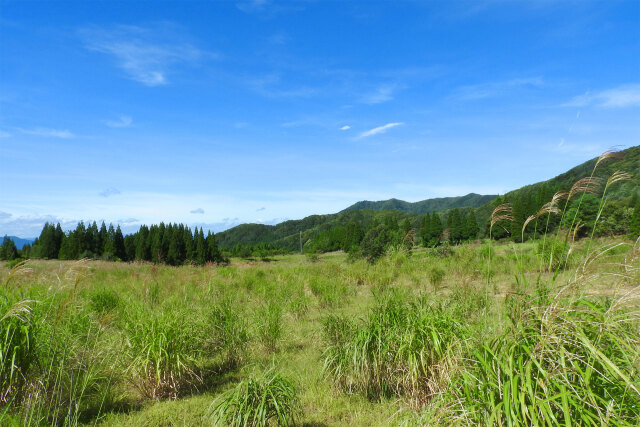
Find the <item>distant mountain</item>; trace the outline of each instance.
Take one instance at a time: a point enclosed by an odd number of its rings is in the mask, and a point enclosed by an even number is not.
[[[485,196],[471,193],[465,196],[430,199],[412,203],[396,199],[375,202],[363,201],[357,203],[336,214],[314,215],[298,220],[291,220],[275,225],[253,224],[242,224],[217,234],[216,239],[220,247],[228,249],[239,243],[243,244],[272,243],[293,250],[298,247],[301,233],[304,242],[318,233],[337,226],[344,226],[350,222],[355,221],[366,227],[376,219],[381,222],[385,216],[392,215],[398,220],[409,218],[414,228],[418,226],[419,216],[427,212],[441,211],[458,207],[467,209],[488,203],[497,197],[492,195]]]
[[[488,203],[495,199],[498,195],[481,195],[474,193],[470,193],[464,196],[437,198],[428,199],[412,203],[393,198],[388,200],[380,201],[360,201],[342,211],[369,209],[377,211],[390,210],[395,210],[409,213],[420,214],[424,214],[430,212],[437,212],[456,208],[469,207],[475,208]]]
[[[20,250],[27,244],[32,245],[35,240],[35,238],[29,238],[25,239],[14,236],[6,236],[15,243],[16,247]],[[0,238],[0,242],[1,244],[1,240]]]
[[[223,248],[230,248],[239,243],[245,244],[270,243],[292,250],[298,247],[301,233],[303,242],[312,239],[316,234],[338,226],[344,226],[353,220],[366,227],[375,220],[380,222],[386,216],[392,215],[398,220],[409,219],[413,227],[418,227],[422,215],[427,212],[439,212],[445,219],[451,209],[458,208],[465,213],[473,207],[479,226],[485,224],[494,208],[496,196],[471,193],[465,196],[430,199],[412,203],[396,199],[381,201],[360,201],[336,214],[320,215],[313,215],[300,220],[291,220],[276,225],[242,224],[215,235],[218,243]],[[615,184],[607,193],[609,199],[629,199],[633,193],[640,191],[640,145],[618,152],[616,158],[604,160],[598,167],[595,175],[605,179],[618,170],[630,173],[633,179]],[[534,194],[545,184],[551,191],[568,190],[578,179],[590,176],[597,159],[595,158],[575,167],[564,173],[549,180],[530,185],[511,191],[499,198],[504,201],[510,201],[524,192]]]

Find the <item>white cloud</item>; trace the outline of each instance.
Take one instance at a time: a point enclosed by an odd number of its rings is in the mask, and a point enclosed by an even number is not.
[[[260,95],[270,98],[302,98],[314,96],[318,93],[318,90],[314,88],[303,86],[293,88],[283,87],[281,75],[277,73],[272,73],[259,78],[253,78],[248,81],[249,86]]]
[[[52,129],[44,128],[36,128],[34,129],[19,129],[25,134],[38,136],[45,137],[51,137],[58,138],[67,139],[75,137],[73,133],[67,130]]]
[[[361,98],[361,101],[366,104],[378,104],[393,100],[393,94],[398,90],[398,85],[394,84],[386,84],[380,86],[373,92],[366,95]]]
[[[130,126],[132,123],[132,118],[129,116],[120,116],[118,120],[107,120],[105,123],[107,126],[115,128],[122,128]]]
[[[154,86],[163,85],[168,83],[167,75],[171,67],[176,63],[195,62],[203,56],[203,52],[188,43],[174,40],[178,38],[173,32],[171,28],[161,27],[152,29],[135,26],[121,26],[110,29],[94,28],[81,30],[80,33],[84,38],[88,49],[103,53],[114,57],[119,67],[124,70],[129,78],[148,86]]]
[[[343,126],[340,129],[340,130],[345,131],[351,129],[351,126],[347,125]]]
[[[196,208],[198,209],[191,210],[190,213],[193,214],[203,214],[206,212],[201,208]]]
[[[488,98],[498,96],[513,90],[516,88],[539,88],[545,85],[542,77],[528,77],[526,78],[517,78],[499,82],[494,82],[484,83],[459,87],[454,94],[454,98],[457,98],[465,100],[472,100]]]
[[[640,84],[630,84],[618,86],[614,88],[593,93],[589,91],[581,95],[575,97],[563,105],[569,107],[579,107],[594,106],[606,108],[619,108],[640,106]]]
[[[401,122],[396,122],[394,123],[389,123],[382,126],[377,127],[364,132],[359,135],[359,138],[362,138],[372,136],[377,134],[384,133],[388,130],[394,127],[399,126],[405,124]]]
[[[116,188],[111,187],[111,188],[106,189],[99,193],[99,195],[106,198],[111,196],[121,194],[121,191]]]

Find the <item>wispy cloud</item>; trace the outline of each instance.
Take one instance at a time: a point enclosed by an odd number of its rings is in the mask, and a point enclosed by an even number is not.
[[[180,37],[175,34],[175,29],[166,25],[153,28],[147,28],[136,26],[126,26],[120,25],[109,29],[101,28],[86,28],[79,31],[84,40],[88,49],[106,54],[115,58],[118,66],[125,71],[128,78],[148,86],[154,86],[163,85],[168,83],[167,75],[174,64],[195,62],[203,56],[203,52],[189,43],[179,41]]]
[[[389,123],[382,126],[377,127],[364,132],[359,135],[359,138],[362,138],[372,136],[378,134],[384,133],[388,130],[394,127],[399,126],[405,124],[401,122],[396,122],[394,123]]]
[[[518,88],[539,88],[545,85],[542,77],[528,77],[526,78],[516,78],[499,82],[490,82],[473,85],[461,86],[454,92],[453,97],[458,99],[469,100],[474,100],[488,98],[502,95]]]
[[[368,104],[378,104],[386,102],[394,99],[394,94],[400,87],[396,84],[385,84],[379,86],[372,92],[365,95],[361,98],[361,102]]]
[[[265,211],[266,209],[265,207],[261,207],[261,208],[256,209],[256,213],[257,212]]]
[[[129,127],[132,123],[132,118],[129,116],[121,116],[116,120],[109,120],[105,121],[105,124],[110,127],[116,128],[120,128]]]
[[[190,213],[193,214],[203,214],[205,213],[204,209],[200,208],[196,208],[198,209],[191,210]]]
[[[7,138],[11,136],[11,134],[7,132],[3,131],[0,131],[0,138]]]
[[[121,191],[116,188],[112,187],[110,188],[108,188],[99,193],[99,195],[106,198],[111,196],[121,194]]]
[[[263,10],[268,4],[270,0],[244,0],[236,3],[236,7],[240,10],[247,13],[254,12],[259,12]]]
[[[340,130],[345,131],[351,129],[351,126],[347,125],[345,125],[341,127]]]
[[[575,97],[571,100],[563,105],[569,107],[579,107],[594,106],[606,108],[619,108],[640,106],[640,84],[629,84],[593,93],[589,92]]]
[[[11,214],[7,212],[0,211],[0,220],[7,219],[12,217],[12,214]]]
[[[52,129],[46,128],[37,128],[33,129],[20,129],[20,131],[26,134],[31,135],[45,137],[51,137],[58,138],[67,139],[75,137],[73,133],[67,130]]]
[[[567,143],[564,138],[560,138],[559,144],[553,145],[549,145],[545,147],[547,151],[564,154],[577,155],[585,155],[585,154],[594,156],[604,151],[603,147],[597,144],[589,143]]]
[[[260,95],[270,98],[299,98],[309,97],[315,95],[318,91],[317,89],[305,86],[290,88],[283,88],[281,84],[281,78],[279,74],[275,73],[258,78],[249,79],[249,85]]]

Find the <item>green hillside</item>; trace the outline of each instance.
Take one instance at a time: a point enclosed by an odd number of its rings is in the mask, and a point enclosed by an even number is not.
[[[395,210],[409,213],[420,214],[424,214],[430,212],[437,212],[455,208],[470,207],[478,207],[487,204],[496,198],[496,195],[481,195],[474,193],[470,193],[464,196],[455,197],[433,198],[412,203],[393,198],[388,200],[380,201],[360,201],[342,211],[359,210],[366,209],[379,211],[388,210]]]
[[[511,191],[500,197],[470,193],[466,196],[430,199],[412,203],[396,199],[375,202],[361,201],[336,214],[313,215],[300,220],[291,220],[275,225],[253,224],[243,224],[217,234],[216,239],[221,248],[228,249],[238,244],[251,245],[266,243],[289,250],[296,250],[300,245],[300,232],[304,244],[319,233],[354,222],[366,229],[375,221],[382,222],[390,216],[399,221],[408,218],[413,228],[418,228],[423,214],[429,212],[439,212],[445,221],[452,209],[458,209],[462,214],[466,214],[474,207],[476,219],[482,230],[496,203],[513,201],[519,198],[529,197],[535,200],[536,196],[543,195],[545,203],[556,191],[569,190],[574,183],[581,178],[590,176],[598,158],[594,158],[554,178]],[[630,180],[617,183],[608,191],[609,199],[618,201],[629,198],[640,186],[640,145],[615,153],[614,157],[603,160],[598,166],[595,176],[603,179],[603,185],[611,174],[619,170],[632,174]]]
[[[629,198],[640,189],[640,146],[635,146],[618,152],[612,157],[601,161],[596,170],[594,176],[602,180],[602,188],[606,184],[606,180],[616,171],[622,171],[630,174],[632,179],[616,183],[607,192],[609,200],[621,200]],[[568,191],[577,180],[590,176],[598,158],[594,158],[575,167],[551,179],[522,187],[518,189],[511,191],[500,197],[500,201],[508,202],[519,196],[526,195],[535,195],[544,188],[547,193],[553,194],[558,191]],[[476,216],[479,222],[484,223],[489,217],[497,201],[493,201],[480,207],[476,211]]]

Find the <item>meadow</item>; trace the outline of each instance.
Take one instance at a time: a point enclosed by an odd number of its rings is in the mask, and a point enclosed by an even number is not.
[[[640,419],[640,243],[623,239],[586,239],[572,244],[569,255],[558,268],[549,271],[540,241],[521,244],[482,241],[428,249],[390,248],[377,263],[349,259],[342,251],[320,255],[283,255],[267,261],[232,259],[230,265],[180,266],[94,261],[29,261],[0,269],[0,425],[103,425],[107,426],[230,425],[533,425],[637,425]]]

